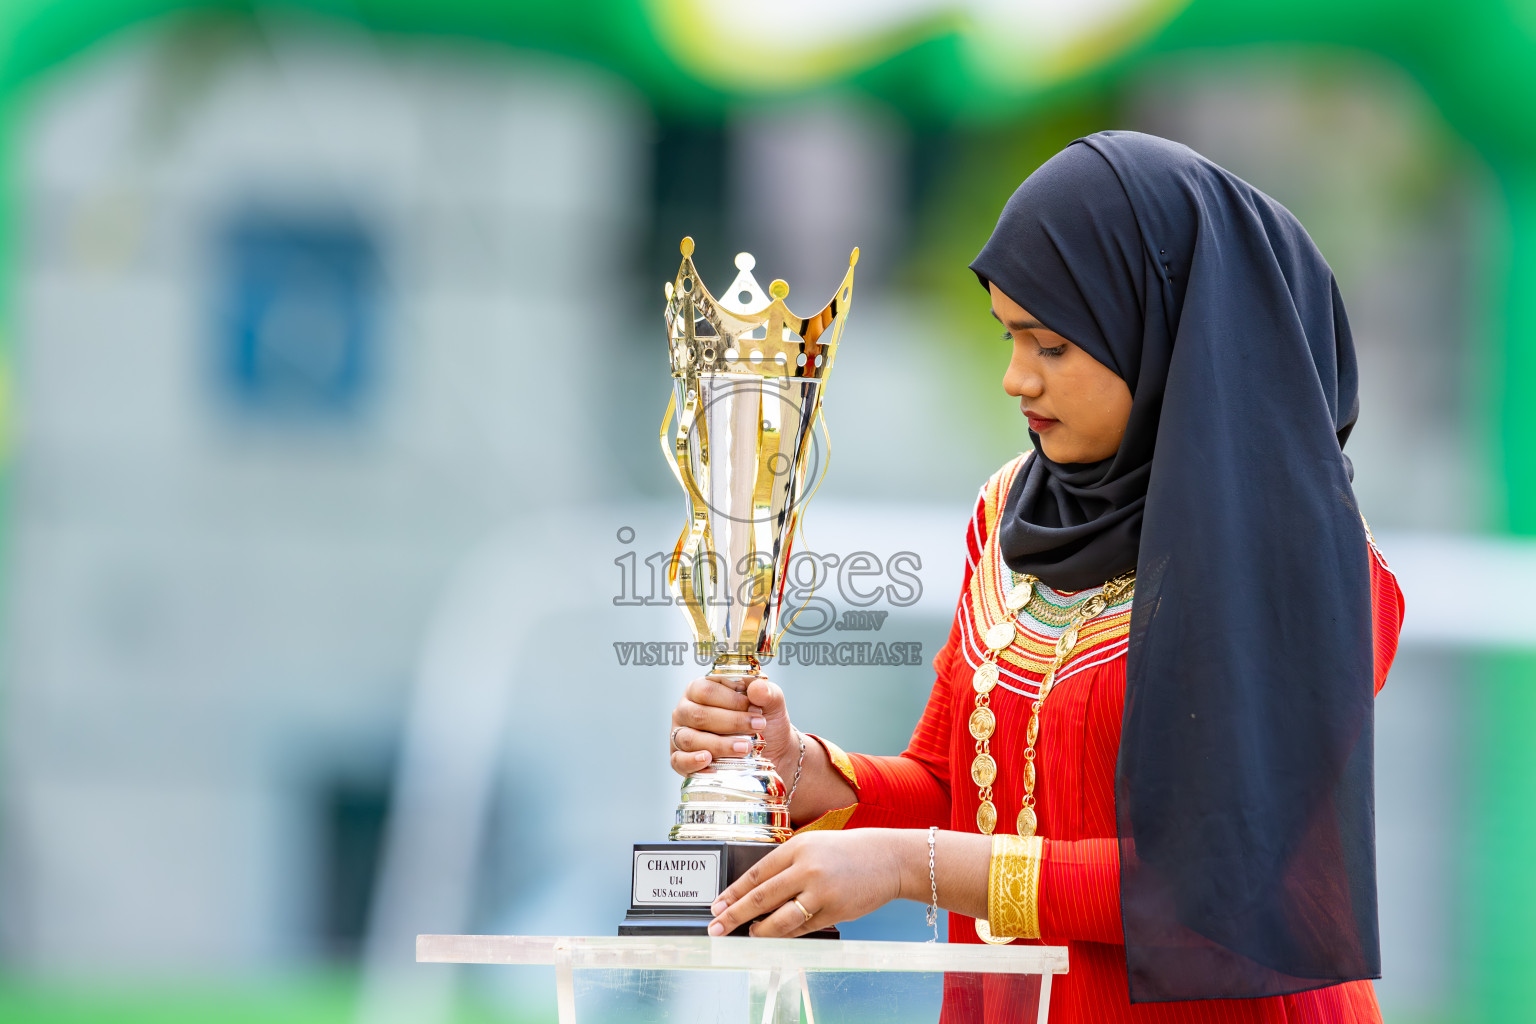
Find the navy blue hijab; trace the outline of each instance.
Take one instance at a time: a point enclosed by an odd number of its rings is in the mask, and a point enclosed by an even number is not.
[[[1037,448],[1008,494],[999,534],[1006,564],[1064,590],[1094,586],[1134,566],[1137,570],[1116,788],[1122,910],[1131,1001],[1267,996],[1380,976],[1373,815],[1373,671],[1368,551],[1343,446],[1358,412],[1356,361],[1349,326],[1334,275],[1300,223],[1281,204],[1182,144],[1137,132],[1105,131],[1077,139],[1043,165],[1014,192],[972,270],[1125,380],[1134,398],[1126,435],[1115,456],[1093,464],[1056,464]]]

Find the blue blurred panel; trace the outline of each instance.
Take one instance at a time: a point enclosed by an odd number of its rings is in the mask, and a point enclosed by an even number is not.
[[[888,903],[862,918],[841,923],[837,926],[844,938],[866,940],[909,941],[923,942],[933,938],[933,930],[925,923],[926,907],[914,902],[897,900]],[[938,917],[941,938],[947,937],[948,915],[941,912]]]
[[[358,415],[370,398],[377,374],[380,267],[376,242],[365,224],[345,215],[309,216],[250,211],[235,216],[221,236],[219,274],[222,293],[218,359],[226,397],[239,409],[262,416],[341,421]]]

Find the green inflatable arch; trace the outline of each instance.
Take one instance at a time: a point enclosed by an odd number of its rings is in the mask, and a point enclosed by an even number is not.
[[[1371,54],[1397,63],[1417,81],[1448,122],[1487,162],[1500,184],[1508,215],[1508,247],[1492,264],[1505,270],[1497,367],[1502,386],[1494,438],[1507,490],[1502,524],[1513,533],[1536,536],[1536,459],[1522,457],[1520,441],[1536,438],[1536,403],[1519,401],[1536,381],[1536,156],[1536,6],[1473,0],[1452,6],[1416,0],[1296,0],[1284,4],[1259,0],[1194,0],[1127,35],[1124,45],[1103,39],[1074,76],[1036,83],[991,73],[967,52],[960,16],[933,19],[858,48],[830,71],[918,116],[966,120],[1008,116],[1053,101],[1063,90],[1136,72],[1145,62],[1172,54],[1257,45],[1289,44]],[[557,52],[612,68],[638,85],[661,106],[706,107],[773,90],[773,84],[728,82],[689,74],[679,60],[678,32],[668,28],[667,8],[688,6],[687,0],[591,0],[562,4],[510,0],[322,0],[278,6],[352,20],[379,32],[468,37]],[[37,76],[123,28],[182,10],[254,11],[252,4],[167,0],[9,0],[0,6],[0,125],[10,124],[20,95]]]

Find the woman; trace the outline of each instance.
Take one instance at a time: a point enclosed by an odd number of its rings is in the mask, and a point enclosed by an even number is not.
[[[1003,384],[1028,420],[1032,447],[984,484],[967,531],[968,559],[949,641],[933,661],[938,680],[907,751],[896,757],[852,755],[791,725],[781,689],[759,677],[741,694],[710,678],[694,680],[674,713],[672,765],[684,775],[744,749],[744,734],[759,730],[786,777],[801,768],[789,810],[800,832],[719,897],[712,935],[757,918],[753,935],[795,936],[905,897],[948,909],[950,941],[1037,941],[1070,946],[1070,971],[1054,987],[1053,1021],[1379,1021],[1370,978],[1379,977],[1372,794],[1372,702],[1396,650],[1402,596],[1356,509],[1343,445],[1357,416],[1357,377],[1351,335],[1334,277],[1301,225],[1279,203],[1182,145],[1136,132],[1106,131],[1075,140],[1022,183],[972,266],[1013,346]],[[945,1019],[1020,1020],[1025,1001],[1001,979],[979,986],[947,983]]]

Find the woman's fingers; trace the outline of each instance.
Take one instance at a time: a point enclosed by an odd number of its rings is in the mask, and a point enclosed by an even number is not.
[[[674,750],[670,756],[670,764],[674,771],[681,775],[686,776],[693,774],[707,767],[714,759],[708,751],[682,751]]]
[[[746,695],[716,678],[706,676],[696,678],[690,682],[685,691],[684,698],[698,704],[745,712],[750,705]]]
[[[751,679],[745,692],[745,696],[752,705],[759,708],[770,718],[787,714],[783,689],[766,677],[758,676]]]
[[[816,920],[817,908],[809,904],[815,900],[809,893],[801,893],[792,897],[769,916],[751,925],[749,931],[751,936],[768,938],[775,937],[789,938],[798,936],[822,927]],[[805,905],[805,910],[801,911],[801,905]],[[812,915],[808,919],[806,912]]]
[[[673,726],[683,726],[695,731],[713,733],[719,735],[748,735],[765,727],[767,722],[761,715],[745,710],[738,711],[700,704],[685,698],[676,705],[672,718]]]
[[[724,736],[683,727],[674,727],[671,736],[675,766],[677,762],[675,755],[679,753],[690,755],[707,754],[708,758],[693,757],[684,763],[697,763],[687,771],[695,771],[713,759],[747,756],[751,743],[750,737],[738,735]]]
[[[763,732],[771,724],[762,709],[750,703],[746,695],[719,679],[707,676],[691,680],[673,713],[670,740],[672,769],[685,776],[701,770],[717,759],[744,756],[750,752],[753,733]]]
[[[920,832],[876,828],[834,832],[808,832],[794,836],[731,884],[710,908],[715,917],[708,927],[710,936],[728,935],[749,922],[753,936],[787,937],[806,934],[821,927],[862,916],[901,895],[901,849],[913,854],[911,839]]]
[[[728,935],[743,924],[776,910],[800,891],[799,872],[793,868],[795,849],[792,840],[772,851],[728,887],[710,908],[717,914],[708,929],[711,936]]]
[[[758,709],[762,725],[753,727],[763,735],[766,754],[783,773],[791,772],[797,760],[799,739],[791,723],[782,689],[766,677],[754,677],[748,686],[746,694],[753,707]]]

